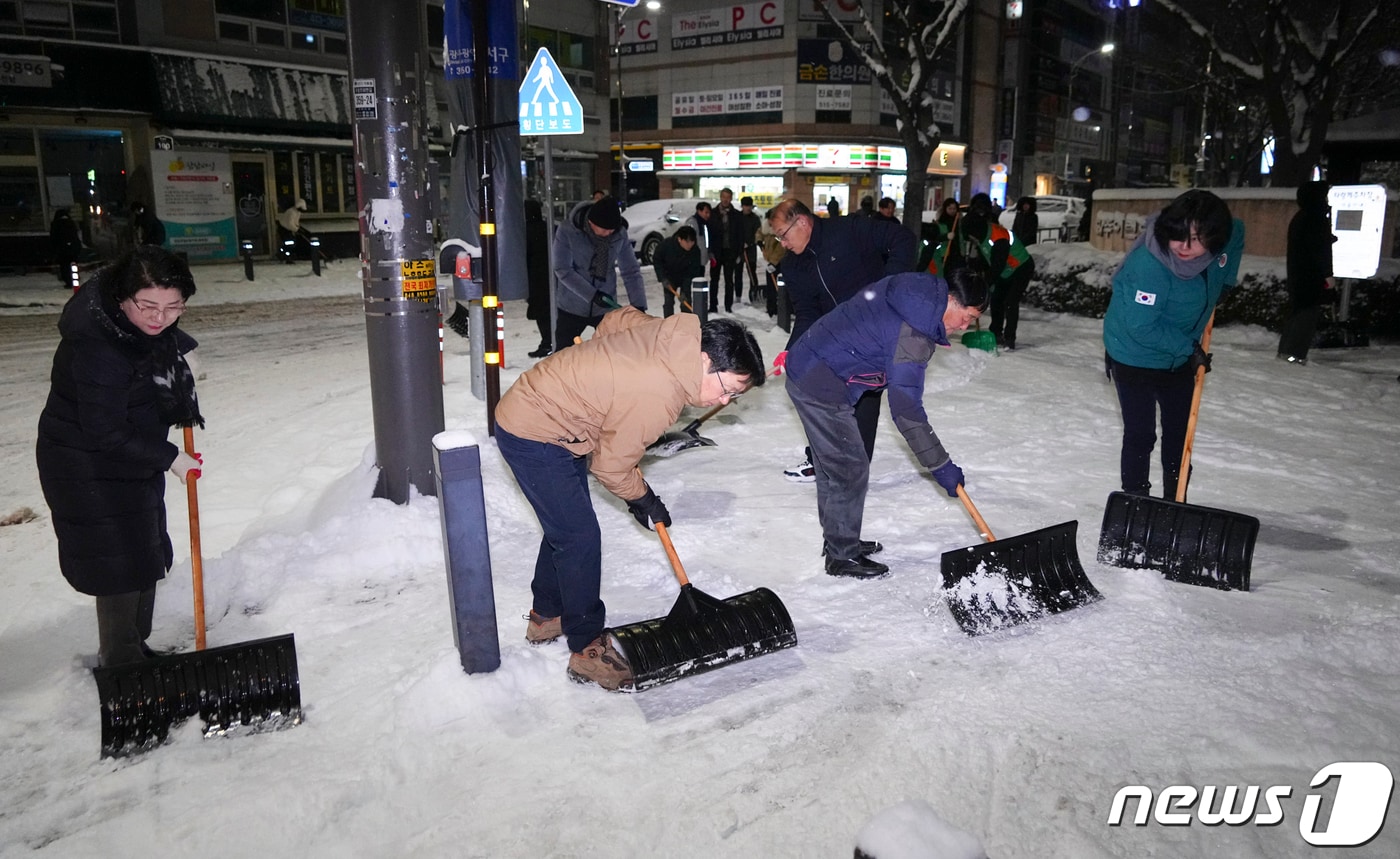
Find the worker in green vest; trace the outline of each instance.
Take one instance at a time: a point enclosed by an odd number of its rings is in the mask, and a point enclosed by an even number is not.
[[[1020,302],[1025,290],[1035,271],[1034,261],[1026,247],[1018,241],[1011,232],[996,222],[990,198],[985,194],[977,194],[972,199],[960,227],[963,233],[976,243],[978,251],[989,267],[989,281],[992,285],[990,305],[991,315],[990,329],[996,337],[998,345],[1015,351]]]

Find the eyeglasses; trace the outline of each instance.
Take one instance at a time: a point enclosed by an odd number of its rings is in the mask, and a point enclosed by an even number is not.
[[[801,218],[794,218],[783,231],[773,233],[780,243],[785,241],[786,237],[791,231],[800,222]]]
[[[731,391],[726,388],[718,370],[713,370],[721,388],[722,396],[731,402],[738,399],[744,392],[737,392]]]
[[[182,302],[178,304],[163,306],[150,302],[131,299],[130,303],[137,312],[147,317],[164,317],[168,315],[178,317],[185,311],[186,305]]]

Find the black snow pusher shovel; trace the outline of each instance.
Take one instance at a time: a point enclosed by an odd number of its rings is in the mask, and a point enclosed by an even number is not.
[[[1108,495],[1096,559],[1102,564],[1127,568],[1160,570],[1169,580],[1222,589],[1249,590],[1252,556],[1260,524],[1258,518],[1225,510],[1185,503],[1192,450],[1206,370],[1198,367],[1175,501],[1115,492]],[[1203,351],[1209,347],[1214,315],[1205,328],[1201,345]]]
[[[154,658],[148,661],[94,669],[101,706],[102,757],[119,757],[142,752],[164,743],[171,729],[195,714],[205,723],[204,736],[281,729],[301,723],[302,714],[295,644],[291,634],[205,649],[205,626],[196,475],[187,476],[196,651]],[[185,451],[194,454],[193,430],[185,429]]]
[[[723,403],[713,407],[700,417],[693,420],[679,431],[667,432],[646,448],[646,455],[657,458],[667,458],[690,448],[702,446],[717,446],[716,442],[699,434],[698,430],[703,423],[723,409],[727,403]]]
[[[984,634],[1084,605],[1102,599],[1081,565],[1076,549],[1077,519],[1002,540],[995,538],[961,484],[957,493],[986,543],[942,553],[942,576],[950,610],[962,630],[969,635]]]
[[[778,597],[765,587],[720,600],[697,589],[689,582],[664,524],[654,524],[681,588],[679,597],[667,616],[611,629],[633,672],[635,692],[798,644],[790,615]]]

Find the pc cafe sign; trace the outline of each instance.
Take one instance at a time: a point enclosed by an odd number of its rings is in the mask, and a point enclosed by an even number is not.
[[[671,50],[681,50],[780,39],[784,36],[784,21],[783,4],[777,0],[763,0],[763,2],[747,3],[672,15],[672,31]]]

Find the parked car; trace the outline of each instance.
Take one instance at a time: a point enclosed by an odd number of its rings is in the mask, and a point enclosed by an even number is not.
[[[1055,242],[1072,240],[1077,234],[1079,224],[1086,207],[1085,201],[1079,197],[1056,195],[1043,195],[1034,197],[1037,205],[1036,213],[1038,217],[1038,242]],[[1009,231],[1012,227],[1016,215],[1015,201],[1008,201],[1008,206],[998,218],[998,223]]]
[[[655,251],[662,241],[676,231],[684,221],[693,215],[700,198],[675,198],[637,202],[630,205],[622,214],[628,225],[628,234],[634,251],[642,265],[650,265]]]

